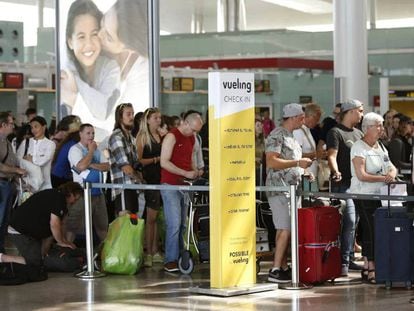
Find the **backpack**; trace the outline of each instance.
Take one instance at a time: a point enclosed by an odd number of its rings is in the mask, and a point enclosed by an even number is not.
[[[27,282],[32,282],[43,281],[48,278],[47,274],[43,267],[28,265],[18,263],[10,262],[5,263],[0,263],[0,285],[18,285],[23,284]]]
[[[49,251],[44,260],[44,264],[47,271],[54,272],[72,272],[79,271],[85,263],[86,254],[84,249],[79,248],[75,249],[54,245]]]

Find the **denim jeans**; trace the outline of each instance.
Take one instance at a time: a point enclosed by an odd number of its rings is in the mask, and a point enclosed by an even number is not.
[[[4,180],[0,180],[0,252],[4,252],[5,237],[7,233],[7,230],[9,218],[9,211],[11,207],[13,198],[15,191],[13,184],[9,182]]]
[[[186,229],[186,225],[188,205],[186,203],[186,194],[181,191],[169,190],[161,190],[161,194],[163,202],[164,211],[166,227],[165,248],[165,263],[178,261],[180,255],[180,251],[184,249],[184,244],[183,235]]]
[[[341,246],[341,250],[342,264],[349,264],[349,262],[353,260],[354,254],[354,247],[355,235],[357,220],[357,216],[354,203],[352,199],[346,199],[346,206],[342,214],[342,224],[340,240]],[[331,191],[339,193],[345,193],[347,190],[349,188],[343,185],[335,186],[333,184]]]

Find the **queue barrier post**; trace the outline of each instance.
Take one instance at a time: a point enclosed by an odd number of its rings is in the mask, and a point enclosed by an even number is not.
[[[75,276],[82,279],[93,279],[105,276],[105,274],[101,272],[94,269],[93,254],[93,246],[92,223],[92,218],[91,189],[92,187],[90,182],[84,182],[84,199],[85,205],[84,203],[85,209],[84,207],[85,215],[85,226],[86,246],[87,270],[76,274]]]
[[[282,289],[293,290],[299,290],[312,288],[312,286],[306,285],[299,281],[299,267],[298,244],[298,212],[297,201],[296,184],[290,184],[290,205],[291,227],[291,259],[292,279],[291,283],[278,285]]]

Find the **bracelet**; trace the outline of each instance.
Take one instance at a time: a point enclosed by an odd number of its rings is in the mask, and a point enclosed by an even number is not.
[[[155,156],[153,159],[154,164],[158,163],[157,162],[157,158]]]
[[[299,167],[300,161],[301,160],[297,160],[296,167]]]

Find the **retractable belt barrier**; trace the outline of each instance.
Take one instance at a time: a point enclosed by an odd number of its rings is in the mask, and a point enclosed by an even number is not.
[[[298,231],[297,205],[296,196],[308,196],[337,199],[383,200],[402,201],[408,202],[414,201],[414,196],[406,196],[362,194],[323,192],[315,192],[299,190],[296,184],[282,187],[264,186],[256,186],[256,192],[268,191],[284,193],[291,193],[291,228],[292,232],[291,237],[292,259],[292,284],[286,288],[293,289],[299,289],[303,288],[299,282],[298,256],[297,252],[298,246],[297,229]],[[91,205],[91,188],[112,189],[120,189],[124,190],[128,189],[137,190],[164,190],[187,191],[197,191],[208,192],[211,186],[183,185],[173,185],[133,184],[88,183],[85,183],[84,199],[85,201],[85,223],[87,254],[87,271],[77,277],[92,279],[103,276],[99,271],[95,271],[93,261],[93,251]]]

